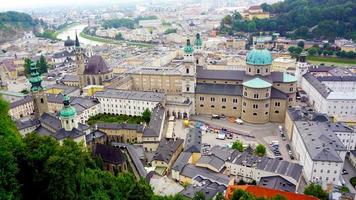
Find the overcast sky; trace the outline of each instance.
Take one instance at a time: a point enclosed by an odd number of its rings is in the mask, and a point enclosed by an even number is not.
[[[1,11],[12,10],[20,10],[38,8],[48,7],[65,6],[77,6],[98,4],[117,3],[123,3],[132,2],[132,0],[0,0],[0,9]],[[133,0],[136,1],[138,0]]]

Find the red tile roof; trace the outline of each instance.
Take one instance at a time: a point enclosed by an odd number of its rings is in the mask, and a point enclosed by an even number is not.
[[[302,194],[300,194],[289,192],[278,190],[263,187],[252,185],[232,185],[227,187],[225,198],[227,200],[231,199],[232,195],[235,190],[240,189],[250,193],[251,194],[257,197],[271,198],[276,196],[278,194],[285,197],[289,200],[318,200],[318,198]]]

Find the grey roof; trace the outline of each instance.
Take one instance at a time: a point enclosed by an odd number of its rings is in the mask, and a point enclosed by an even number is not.
[[[217,95],[242,96],[242,85],[237,85],[223,84],[219,84],[201,83],[197,83],[196,88],[196,94],[213,94]]]
[[[213,167],[218,171],[220,172],[223,168],[225,164],[224,160],[221,159],[213,155],[204,155],[197,161],[196,165],[198,166],[203,165],[209,165]]]
[[[233,70],[208,70],[201,67],[197,67],[197,79],[204,79],[223,80],[227,80],[240,81],[244,80],[245,76],[245,71]]]
[[[79,82],[79,76],[70,74],[66,74],[66,76],[65,74],[61,80],[61,82]]]
[[[114,89],[113,89],[106,89],[108,90],[100,91],[99,91],[95,93],[95,97],[109,98],[123,99],[134,100],[149,101],[156,102],[160,102],[164,100],[164,98],[165,94],[160,92],[139,91],[120,90]]]
[[[226,186],[219,184],[215,182],[212,182],[207,179],[204,179],[199,176],[194,180],[199,180],[200,184],[198,185],[190,185],[179,193],[188,198],[193,199],[196,193],[199,192],[203,193],[205,197],[205,199],[213,199],[216,195],[219,192],[223,193],[226,189]]]
[[[263,157],[261,161],[257,163],[256,168],[260,170],[271,172],[280,175],[288,176],[291,177],[298,182],[301,176],[303,166],[297,163],[289,162],[284,160],[280,160],[272,158],[267,157]]]
[[[162,162],[169,163],[172,158],[173,155],[183,143],[185,141],[182,139],[169,140],[167,139],[161,139],[161,140],[157,149],[153,157],[153,160],[164,161]]]
[[[216,173],[208,169],[196,166],[191,164],[187,164],[183,169],[181,173],[182,176],[188,177],[194,179],[194,178],[199,176],[204,179],[207,179],[213,182],[216,182],[225,186],[226,186],[229,184],[230,178],[226,175],[220,173]]]
[[[293,121],[313,121],[324,122],[328,122],[330,121],[329,117],[325,114],[312,111],[308,111],[308,110],[304,108],[300,109],[294,108],[289,108],[288,107],[287,112]]]
[[[99,104],[99,102],[96,98],[86,97],[72,97],[71,100],[70,104],[74,106],[75,105],[77,104],[81,106],[86,109],[88,109]]]
[[[84,70],[84,74],[97,74],[106,73],[110,72],[110,70],[104,60],[100,55],[93,55],[89,60]]]
[[[57,58],[70,57],[75,55],[71,53],[65,50],[65,51],[58,52],[53,54],[52,58],[56,58],[55,59]]]
[[[274,99],[287,99],[288,95],[281,91],[273,87],[271,89],[271,98]]]
[[[265,187],[273,189],[285,191],[294,193],[296,190],[296,185],[292,183],[284,178],[280,176],[269,176],[265,177],[261,177],[259,182],[258,185],[259,186]]]
[[[238,151],[227,147],[218,146],[214,146],[210,149],[209,154],[209,155],[213,155],[220,159],[224,161],[230,161],[236,158],[239,154],[239,152]]]
[[[356,150],[350,150],[350,152],[355,158],[356,156]]]
[[[63,103],[63,95],[61,94],[47,94],[47,101],[50,103],[56,103],[60,104]]]
[[[188,162],[192,154],[193,153],[187,152],[182,152],[178,157],[173,166],[172,169],[173,170],[181,172],[181,171]]]
[[[31,119],[27,120],[16,120],[15,123],[18,130],[20,130],[31,127],[38,126],[40,125],[40,121],[36,119]]]
[[[304,74],[303,77],[318,91],[324,98],[328,97],[329,93],[330,95],[331,90],[321,82],[309,72],[309,73]]]
[[[353,128],[349,127],[348,125],[344,123],[339,122],[337,123],[327,123],[328,127],[334,132],[347,132],[352,133],[354,132]]]
[[[186,136],[185,145],[184,151],[194,153],[199,153],[201,152],[201,148],[202,134],[200,130],[201,129],[195,128],[191,128]]]
[[[96,125],[98,129],[105,129],[122,130],[122,129],[129,130],[136,130],[138,132],[142,132],[144,128],[144,126],[140,124],[136,124],[120,123],[122,124],[114,123],[97,123]]]
[[[62,129],[57,130],[55,134],[53,135],[57,140],[61,140],[66,138],[70,138],[74,139],[82,136],[85,135],[85,131],[84,133],[83,131],[76,128],[74,128],[70,131],[66,131],[64,128],[60,128]]]
[[[163,127],[164,119],[165,115],[165,111],[164,107],[160,104],[159,104],[152,110],[151,114],[151,118],[149,123],[149,127],[144,129],[143,133],[143,137],[157,137],[160,135],[162,127]]]
[[[99,130],[95,130],[90,133],[86,135],[86,142],[89,143],[98,138],[101,139],[101,138],[105,138],[107,137],[106,133]]]
[[[147,175],[147,173],[141,161],[137,152],[133,146],[134,145],[123,143],[119,143],[113,142],[112,145],[114,146],[118,146],[127,150],[128,154],[132,160],[134,164],[134,166],[141,178],[142,177],[146,177]]]
[[[53,115],[48,113],[43,113],[39,119],[40,123],[52,128],[54,130],[58,130],[62,128],[61,122],[60,119]]]
[[[284,72],[271,72],[270,78],[271,78],[273,82],[282,83],[283,81],[283,76]]]
[[[40,135],[43,136],[52,136],[53,132],[50,130],[42,126],[40,126],[33,132],[35,132]]]
[[[126,160],[124,155],[121,151],[120,148],[102,144],[96,144],[94,150],[94,156],[97,156],[101,158],[104,162],[114,164],[121,164],[125,163]]]
[[[24,98],[17,101],[15,101],[10,104],[10,108],[14,108],[19,106],[33,101],[32,96],[30,95],[25,96]]]
[[[307,122],[303,121],[296,121],[295,124],[296,127],[312,160],[319,161],[342,162],[344,161],[340,157],[338,151],[346,151],[346,149],[339,139],[332,130],[326,123],[322,123],[310,121]]]

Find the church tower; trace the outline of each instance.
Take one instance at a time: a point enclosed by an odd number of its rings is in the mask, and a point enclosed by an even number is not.
[[[75,45],[75,59],[77,67],[77,74],[79,78],[79,86],[81,93],[86,84],[85,83],[84,71],[85,69],[84,60],[84,56],[82,48],[80,46],[79,40],[76,32]]]
[[[306,52],[302,52],[300,55],[298,60],[297,63],[295,75],[297,79],[297,85],[301,88],[302,80],[303,75],[307,73],[309,68],[309,64],[306,62],[306,58],[307,54]]]
[[[31,62],[30,69],[30,76],[29,81],[31,84],[31,92],[34,104],[35,117],[38,118],[43,114],[43,113],[48,111],[48,104],[47,97],[44,92],[41,84],[42,80],[40,75],[35,64],[36,63]]]
[[[72,131],[74,127],[75,128],[78,128],[78,123],[76,117],[77,119],[76,109],[70,105],[70,98],[65,94],[63,98],[64,107],[60,110],[60,117],[62,128],[64,128],[66,132],[67,131]]]
[[[196,78],[196,66],[194,60],[193,54],[194,50],[191,44],[189,39],[188,38],[185,46],[183,50],[184,52],[184,57],[182,65],[183,65],[182,78],[182,90],[183,96],[187,99],[192,102],[193,106],[194,109],[195,107],[194,103],[195,97],[194,99],[195,94]]]
[[[203,57],[202,53],[203,49],[203,43],[201,37],[199,33],[197,33],[196,36],[194,43],[194,54],[195,64],[198,66],[203,66]]]

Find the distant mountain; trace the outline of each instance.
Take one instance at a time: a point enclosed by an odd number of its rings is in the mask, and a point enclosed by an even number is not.
[[[1,12],[0,15],[0,43],[13,40],[17,38],[22,36],[24,33],[24,31],[28,31],[32,29],[36,24],[36,23],[32,18],[31,16],[25,13],[16,12],[12,11],[7,11],[9,12]]]
[[[356,39],[356,0],[286,0],[270,5],[265,3],[261,5],[264,11],[270,13],[272,17],[269,19],[255,19],[248,21],[241,18],[238,13],[223,19],[221,26],[222,31],[233,33],[239,31],[250,32],[273,31],[295,38],[316,39],[328,39],[332,40],[338,37],[352,38]]]

